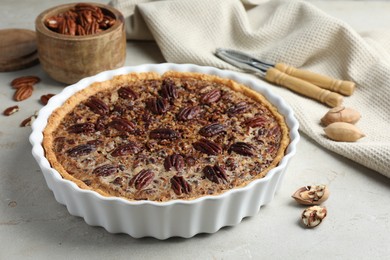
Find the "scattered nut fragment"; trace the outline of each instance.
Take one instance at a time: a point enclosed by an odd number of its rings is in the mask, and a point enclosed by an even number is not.
[[[36,115],[35,114],[25,119],[21,122],[20,127],[22,127],[31,126],[31,125],[36,118]]]
[[[19,112],[19,108],[16,104],[16,106],[12,106],[7,108],[3,111],[3,115],[8,116],[9,116],[17,112],[18,110]]]
[[[348,123],[342,122],[335,122],[327,126],[324,130],[327,136],[331,139],[335,141],[350,142],[354,142],[361,138],[365,136],[366,135],[360,131],[356,126]]]
[[[310,207],[305,209],[302,214],[301,216],[302,222],[305,226],[309,228],[313,228],[319,225],[326,216],[327,214],[327,210],[325,207],[319,206],[312,206]]]
[[[329,190],[327,186],[325,185],[314,185],[310,186],[307,186],[299,188],[292,196],[299,204],[306,205],[318,205],[327,200],[329,196]]]
[[[46,105],[51,97],[52,97],[56,94],[44,94],[46,95],[42,95],[40,98],[40,100],[41,104]]]
[[[332,123],[337,122],[344,122],[352,124],[355,124],[361,117],[360,113],[357,111],[351,108],[347,108],[343,106],[338,106],[331,109],[322,117],[321,122],[322,125],[327,126]]]

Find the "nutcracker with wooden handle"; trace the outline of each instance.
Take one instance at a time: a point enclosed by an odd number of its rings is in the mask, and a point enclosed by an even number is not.
[[[306,70],[298,69],[283,63],[278,63],[273,66],[280,71],[285,73],[291,76],[302,79],[320,87],[332,91],[337,92],[346,96],[352,95],[355,89],[355,84],[354,82],[335,79],[327,76],[316,73]]]
[[[216,55],[220,58],[237,67],[257,74],[264,78],[268,81],[285,87],[295,92],[310,98],[314,99],[331,107],[339,106],[343,101],[343,97],[339,94],[328,90],[310,82],[297,77],[289,75],[270,64],[262,62],[241,52],[219,48],[216,52]],[[292,67],[282,65],[278,63],[278,67],[282,67],[287,73],[292,71],[296,74],[303,74],[312,81],[315,77],[318,82],[322,80],[317,80],[318,76],[325,78],[329,81],[333,82],[337,82],[339,81],[321,75],[305,71],[298,70]],[[350,86],[346,88],[351,86],[347,84],[341,84],[344,86]]]
[[[278,85],[283,86],[295,92],[318,101],[331,107],[335,107],[341,105],[343,101],[343,97],[339,94],[319,87],[307,81],[297,78],[288,75],[280,71],[275,68],[269,68],[266,72],[265,79],[270,82]]]

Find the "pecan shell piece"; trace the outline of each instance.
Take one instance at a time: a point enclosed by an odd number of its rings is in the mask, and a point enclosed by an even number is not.
[[[329,195],[329,190],[327,185],[312,185],[310,186],[305,186],[298,189],[292,196],[299,204],[306,205],[319,205],[328,199]]]
[[[226,132],[225,127],[224,125],[217,123],[213,123],[211,124],[203,127],[199,130],[199,134],[205,137],[211,137],[221,133]]]
[[[180,110],[177,115],[177,119],[181,121],[185,121],[193,119],[198,116],[201,110],[199,106],[188,106],[190,107],[185,107]]]
[[[168,171],[175,167],[176,171],[181,171],[184,167],[185,162],[183,156],[179,154],[174,154],[167,156],[164,161],[164,167],[166,171]]]
[[[185,180],[183,176],[174,175],[170,180],[172,189],[177,195],[181,195],[182,193],[189,194],[192,190],[192,189],[189,183]]]
[[[149,169],[144,169],[142,170],[134,176],[132,178],[129,182],[129,185],[131,186],[135,185],[133,186],[138,190],[139,190],[149,185],[153,180],[155,175],[154,172]]]
[[[114,165],[109,164],[105,164],[105,165],[100,166],[96,168],[92,171],[92,174],[95,174],[96,176],[100,176],[104,177],[109,176],[117,172],[118,167]]]
[[[217,89],[214,89],[206,93],[201,96],[200,101],[203,104],[208,104],[213,103],[219,101],[222,95],[221,90]]]
[[[218,144],[214,142],[204,138],[203,138],[198,141],[194,143],[193,142],[193,147],[197,150],[203,153],[210,155],[217,155],[221,153],[222,153],[223,150],[221,146]]]
[[[91,97],[85,104],[87,106],[95,113],[100,115],[104,115],[108,114],[109,110],[109,107],[101,100],[95,97]]]
[[[231,145],[228,150],[229,153],[234,152],[241,155],[246,156],[253,156],[256,154],[255,150],[256,150],[254,146],[250,144],[243,142],[236,142]]]
[[[146,108],[148,108],[152,113],[157,115],[161,115],[168,111],[169,107],[169,104],[167,100],[163,98],[159,97],[160,98],[152,98],[146,101]]]
[[[178,138],[179,137],[179,133],[169,128],[158,128],[151,131],[150,132],[149,137],[153,139],[166,140],[173,140]]]
[[[131,154],[135,154],[139,153],[142,149],[137,143],[130,141],[129,143],[122,145],[119,146],[112,151],[111,154],[114,157],[123,156]]]
[[[319,225],[327,215],[327,211],[326,207],[322,206],[315,205],[307,208],[303,211],[301,217],[303,225],[309,228],[313,228]]]

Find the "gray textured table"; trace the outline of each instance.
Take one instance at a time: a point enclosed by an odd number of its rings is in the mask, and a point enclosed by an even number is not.
[[[102,228],[89,226],[80,218],[71,216],[65,207],[56,202],[31,154],[28,139],[30,127],[20,128],[19,123],[25,118],[41,108],[38,99],[42,94],[60,92],[64,86],[50,79],[38,66],[16,72],[0,73],[0,111],[16,103],[12,99],[12,90],[9,86],[10,81],[18,76],[34,74],[41,77],[42,81],[36,89],[33,97],[19,104],[21,111],[10,117],[0,116],[0,259],[113,259],[261,259],[383,259],[390,256],[390,180],[374,172],[324,149],[303,136],[296,155],[291,162],[280,191],[269,205],[263,207],[258,215],[244,220],[237,226],[224,228],[214,234],[201,234],[189,239],[174,238],[162,241],[151,238],[135,239],[123,234],[110,234]],[[310,1],[326,12],[346,21],[359,32],[380,28],[390,29],[390,2],[334,1]],[[290,196],[298,187],[315,183],[324,183],[330,185],[331,195],[326,204],[329,216],[316,230],[306,230],[299,225],[299,217],[303,209],[292,201]],[[76,1],[0,0],[0,29],[9,28],[19,28],[34,29],[34,19],[43,10],[58,4]],[[165,61],[154,42],[127,42],[127,65],[136,65],[146,63],[159,63]],[[105,3],[108,1],[95,1]]]

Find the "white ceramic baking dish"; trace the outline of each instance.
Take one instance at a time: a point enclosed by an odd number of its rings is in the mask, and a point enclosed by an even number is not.
[[[114,233],[126,233],[133,237],[138,238],[148,236],[163,239],[175,236],[188,238],[200,233],[213,233],[225,226],[232,226],[240,223],[243,218],[257,214],[261,206],[270,202],[279,188],[289,161],[296,151],[296,146],[299,140],[298,123],[294,116],[292,109],[279,97],[271,93],[267,87],[253,80],[238,73],[218,69],[187,64],[152,64],[132,67],[126,67],[101,73],[84,79],[75,84],[65,88],[61,93],[53,97],[45,107],[40,110],[37,118],[32,125],[32,133],[29,138],[32,145],[32,153],[42,171],[48,186],[53,192],[56,200],[67,207],[70,214],[84,218],[85,222],[90,225],[103,227],[108,231]],[[231,190],[216,196],[207,196],[189,201],[177,200],[166,202],[140,201],[129,201],[121,198],[111,197],[104,197],[93,191],[80,189],[74,182],[63,179],[59,173],[51,167],[45,156],[42,144],[43,137],[42,133],[52,112],[74,93],[88,86],[94,82],[108,80],[117,75],[138,72],[154,71],[161,74],[168,70],[197,72],[216,75],[220,77],[233,79],[260,92],[272,103],[277,107],[280,113],[284,115],[290,131],[291,141],[282,160],[278,166],[270,171],[264,178],[255,180],[245,187]]]

